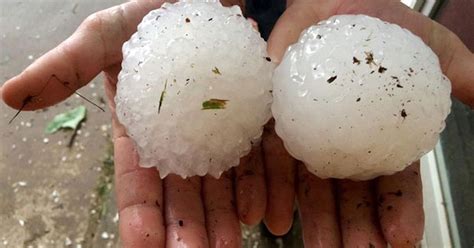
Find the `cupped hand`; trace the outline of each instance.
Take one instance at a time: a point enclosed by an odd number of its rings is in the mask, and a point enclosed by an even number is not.
[[[112,116],[115,162],[115,178],[117,201],[120,219],[119,227],[121,239],[124,247],[217,247],[241,247],[241,235],[239,219],[234,202],[236,201],[244,222],[254,224],[260,221],[265,208],[265,187],[263,171],[255,157],[242,158],[242,166],[236,169],[235,181],[238,194],[234,196],[233,179],[233,171],[227,172],[219,179],[208,177],[195,177],[184,179],[172,175],[161,181],[158,170],[139,167],[138,155],[133,142],[127,135],[124,128],[117,120],[114,101],[117,79],[122,59],[121,47],[136,30],[137,25],[148,12],[161,6],[164,1],[146,0],[129,2],[94,14],[86,19],[72,36],[37,60],[20,74],[4,84],[1,90],[3,101],[15,109],[32,110],[46,107],[60,102],[88,83],[102,71],[105,76],[105,87]],[[238,1],[222,1],[227,5],[240,3]]]
[[[302,222],[304,242],[307,247],[338,247],[342,245],[349,247],[385,247],[387,242],[394,247],[413,247],[422,239],[424,224],[421,183],[418,161],[400,173],[364,182],[355,182],[347,180],[322,180],[311,174],[301,165],[295,166],[296,162],[286,153],[281,141],[270,126],[266,131],[263,143],[267,173],[269,180],[269,192],[268,205],[265,221],[269,229],[275,234],[284,234],[291,226],[294,194],[292,190],[296,180],[296,196]],[[448,76],[452,83],[453,95],[474,108],[474,56],[455,34],[439,24],[408,8],[396,0],[288,0],[285,13],[280,17],[269,38],[268,51],[273,61],[280,62],[288,46],[295,42],[304,29],[335,14],[363,14],[378,17],[406,28],[422,38],[439,57],[443,72]],[[271,207],[279,203],[278,210]],[[272,180],[276,182],[277,186],[271,185]]]

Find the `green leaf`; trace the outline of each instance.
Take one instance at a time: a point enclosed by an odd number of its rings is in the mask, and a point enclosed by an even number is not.
[[[202,105],[202,110],[217,109],[225,109],[226,102],[229,100],[217,99],[210,99],[208,100],[203,102]]]
[[[63,113],[56,115],[51,122],[49,122],[45,130],[46,133],[51,134],[56,132],[61,129],[76,129],[81,122],[85,119],[86,115],[86,107],[82,105],[78,107]]]

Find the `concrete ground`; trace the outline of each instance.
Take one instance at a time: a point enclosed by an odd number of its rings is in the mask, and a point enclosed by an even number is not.
[[[66,101],[49,109],[33,112],[24,112],[9,126],[8,121],[16,112],[1,103],[0,136],[1,141],[0,152],[0,247],[111,247],[116,245],[118,239],[117,230],[118,219],[111,192],[111,176],[113,172],[113,163],[111,159],[110,128],[109,113],[103,113],[75,96]],[[70,35],[84,18],[93,12],[122,2],[117,0],[86,1],[72,0],[59,1],[45,0],[8,0],[0,2],[0,83],[20,72],[37,58]],[[82,104],[88,108],[87,118],[74,140],[71,148],[67,147],[74,132],[69,131],[48,135],[44,133],[45,125],[57,114]],[[104,96],[100,77],[79,92],[96,102],[101,102]]]

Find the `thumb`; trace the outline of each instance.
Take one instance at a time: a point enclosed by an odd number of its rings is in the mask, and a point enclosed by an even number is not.
[[[310,1],[305,1],[301,2],[294,2],[290,5],[279,19],[273,29],[268,40],[268,54],[274,62],[279,63],[281,60],[288,46],[296,42],[301,32],[308,27],[324,19],[327,19],[331,14],[335,12],[335,6],[329,1],[325,1],[317,4],[318,8],[314,7],[314,2]]]

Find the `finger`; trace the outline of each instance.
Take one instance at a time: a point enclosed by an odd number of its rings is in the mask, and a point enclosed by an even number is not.
[[[195,177],[184,179],[176,175],[168,175],[164,180],[165,200],[166,238],[168,247],[208,247],[209,244],[207,236],[205,219],[203,206],[201,200],[201,177]]]
[[[287,233],[291,227],[293,220],[293,212],[295,196],[295,184],[296,162],[288,153],[284,148],[282,140],[277,136],[274,130],[273,121],[265,127],[263,138],[263,146],[267,188],[267,206],[265,216],[265,223],[269,230],[275,235],[282,235]]]
[[[321,179],[308,172],[304,165],[300,164],[298,167],[298,175],[297,198],[302,226],[303,234],[303,240],[306,247],[341,247],[341,239],[337,216],[337,210],[334,193],[332,179]]]
[[[120,219],[119,227],[120,235],[124,247],[165,247],[165,233],[164,222],[162,212],[162,184],[157,170],[141,168],[138,164],[138,156],[132,140],[126,136],[117,138],[114,143],[115,153],[115,182],[117,201]]]
[[[220,0],[221,4],[224,6],[229,7],[234,5],[238,5],[245,14],[245,0]]]
[[[258,23],[253,19],[249,17],[247,19],[251,24],[254,29],[258,32],[259,32],[259,30]]]
[[[122,57],[121,48],[123,44],[136,30],[136,26],[145,14],[161,5],[162,1],[133,1],[109,9],[98,12],[88,17],[80,26],[74,34],[58,46],[41,57],[20,74],[6,82],[2,88],[2,99],[10,106],[17,109],[32,110],[52,105],[68,97],[77,89],[85,85],[99,73],[104,68],[121,62]]]
[[[115,174],[115,189],[120,218],[119,229],[122,242],[124,247],[165,247],[165,230],[163,214],[163,194],[162,183],[157,170],[140,167],[137,151],[134,146],[134,142],[126,135],[125,128],[117,121],[113,121]],[[120,65],[109,71],[106,75],[105,85],[106,93],[111,104],[112,119],[117,120],[113,103],[113,97],[115,94],[115,86]]]
[[[236,212],[234,199],[231,173],[228,172],[223,174],[218,180],[210,176],[205,176],[203,179],[203,188],[202,193],[204,202],[206,217],[206,225],[210,247],[241,247],[241,230],[239,220]]]
[[[348,180],[337,180],[338,187],[340,227],[341,229],[343,244],[344,247],[386,247],[387,245],[379,226],[377,211],[377,206],[374,195],[373,188],[374,184],[369,181],[364,181],[356,182]]]
[[[443,26],[415,11],[411,10],[398,1],[371,1],[370,4],[357,4],[354,2],[349,2],[337,11],[339,13],[353,14],[351,13],[364,14],[378,17],[386,21],[394,23],[408,29],[423,39],[433,50],[438,55],[443,72],[448,76],[452,83],[453,94],[461,100],[472,107],[474,107],[474,55],[455,34]]]
[[[273,61],[279,63],[289,45],[290,45],[296,42],[301,32],[308,27],[316,23],[320,20],[325,19],[335,12],[336,5],[331,1],[319,1],[316,5],[314,1],[297,1],[291,4],[290,4],[283,14],[278,20],[273,29],[268,40],[268,52]]]
[[[234,169],[235,173],[234,181],[237,206],[237,210],[240,220],[247,225],[255,225],[259,223],[265,215],[267,196],[265,181],[265,175],[262,158],[261,150],[261,146],[255,146],[249,154],[240,160],[240,165]]]
[[[421,241],[423,235],[424,225],[424,218],[421,180],[419,168],[419,162],[416,162],[403,171],[390,176],[385,176],[381,177],[377,180],[378,210],[379,218],[382,230],[385,237],[392,247],[413,247]]]

